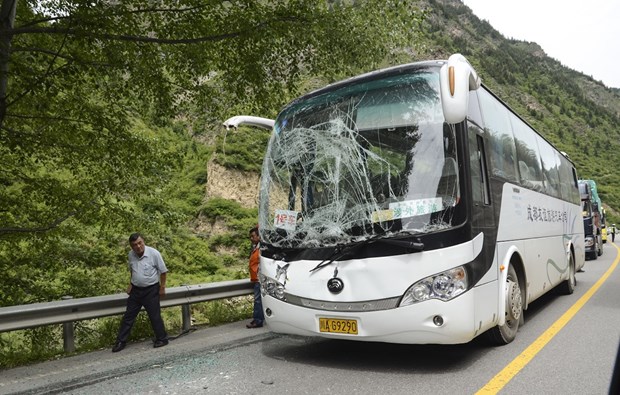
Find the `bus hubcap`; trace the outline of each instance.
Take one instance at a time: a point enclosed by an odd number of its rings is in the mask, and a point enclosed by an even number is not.
[[[522,310],[522,303],[521,292],[519,287],[517,283],[509,279],[507,283],[507,291],[506,310],[510,315],[509,319],[515,320],[519,320]]]

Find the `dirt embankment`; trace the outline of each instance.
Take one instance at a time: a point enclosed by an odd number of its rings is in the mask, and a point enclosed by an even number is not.
[[[244,207],[256,207],[258,204],[258,194],[260,177],[257,173],[228,169],[218,164],[212,160],[208,163],[207,170],[207,182],[205,194],[205,199],[216,197],[237,201]]]

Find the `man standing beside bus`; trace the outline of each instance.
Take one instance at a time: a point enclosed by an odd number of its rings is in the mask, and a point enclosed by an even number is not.
[[[145,245],[142,235],[134,232],[129,238],[131,249],[128,256],[130,275],[130,282],[126,291],[129,296],[125,313],[112,352],[118,352],[125,348],[126,343],[137,316],[143,306],[148,314],[155,337],[154,347],[158,348],[168,344],[168,339],[160,309],[160,297],[165,295],[167,268],[160,253],[154,248]]]
[[[611,235],[612,241],[613,243],[615,240],[616,227],[615,224],[612,224],[608,231]]]
[[[249,264],[250,278],[254,285],[253,320],[245,326],[250,329],[255,328],[259,328],[263,326],[264,319],[264,315],[262,307],[262,303],[260,285],[258,276],[260,257],[260,241],[258,229],[259,228],[255,227],[249,231],[249,235],[252,247],[249,259]]]

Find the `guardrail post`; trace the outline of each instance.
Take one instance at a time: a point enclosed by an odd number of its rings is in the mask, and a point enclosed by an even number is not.
[[[183,305],[182,306],[182,320],[183,332],[188,331],[191,327],[191,313],[190,306],[189,304],[185,304]]]
[[[63,322],[63,347],[65,353],[70,353],[75,352],[74,332],[73,321]],[[71,296],[64,296],[60,299],[65,300],[70,300],[74,298]]]
[[[190,309],[191,307],[189,303],[182,305],[182,331],[184,332],[188,331],[191,327],[191,311]],[[188,284],[182,284],[182,286],[188,287]]]

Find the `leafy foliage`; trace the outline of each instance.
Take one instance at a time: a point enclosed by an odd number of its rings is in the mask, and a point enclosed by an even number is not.
[[[235,264],[215,253],[218,244],[231,245],[247,237],[248,214],[228,218],[233,233],[210,242],[186,227],[201,215],[207,161],[212,149],[198,143],[212,140],[214,125],[230,114],[247,112],[271,115],[304,84],[309,73],[329,80],[362,68],[371,68],[414,37],[421,13],[409,2],[371,0],[366,2],[304,0],[215,2],[200,0],[172,1],[168,0],[123,2],[66,0],[24,1],[3,0],[3,42],[9,51],[0,51],[0,106],[0,208],[0,269],[9,273],[0,292],[0,305],[55,299],[65,293],[109,293],[127,280],[113,275],[124,262],[125,236],[138,229],[164,254],[172,270],[179,273],[203,271],[206,277]],[[256,171],[256,157],[261,156],[266,133],[259,144],[226,145],[227,155],[219,155],[227,166]],[[116,280],[97,283],[79,278],[92,276],[96,273]],[[398,32],[387,29],[383,22],[389,16]],[[11,21],[9,9],[17,3],[15,18]]]
[[[263,129],[253,130],[249,130],[250,128],[241,126],[238,131],[233,131],[227,132],[217,138],[216,143],[216,151],[219,155],[215,156],[215,161],[223,166],[244,171],[260,172],[266,146],[270,136],[270,132]],[[248,135],[253,144],[243,143],[248,139]]]
[[[146,235],[147,243],[161,250],[170,271],[168,286],[247,277],[247,230],[256,223],[256,209],[223,200],[204,201],[207,164],[215,147],[222,147],[217,159],[226,167],[256,171],[268,135],[262,134],[258,143],[231,133],[231,140],[212,145],[220,136],[217,126],[228,116],[247,113],[273,117],[279,107],[303,89],[372,68],[413,40],[422,14],[410,2],[369,0],[365,2],[309,0],[248,1],[158,0],[124,2],[65,0],[3,0],[0,57],[0,216],[0,306],[61,299],[64,294],[79,297],[123,292],[129,278],[126,270],[127,234],[137,230]],[[98,320],[96,330],[85,324],[78,331],[86,349],[111,343],[118,324],[113,320]],[[225,314],[219,304],[203,313],[209,322],[234,319],[249,315],[251,300]],[[56,355],[59,348],[31,343],[21,362]],[[0,337],[3,358],[17,358],[13,345],[22,337],[18,333]],[[202,230],[201,222],[224,223],[223,231],[213,235]],[[142,336],[148,325],[139,321],[133,336]],[[11,19],[11,6],[17,4],[15,20]],[[394,32],[383,22],[389,17]],[[37,331],[23,331],[27,337]],[[50,332],[45,338],[58,337]]]

